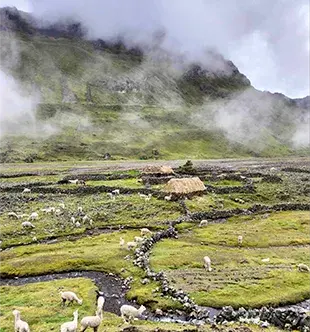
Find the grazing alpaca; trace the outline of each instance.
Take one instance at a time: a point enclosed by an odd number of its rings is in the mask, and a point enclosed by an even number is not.
[[[15,317],[15,332],[30,332],[30,330],[29,326],[27,322],[21,320],[20,317],[20,311],[14,309],[13,314]]]
[[[67,322],[62,324],[61,327],[61,332],[77,332],[78,324],[78,310],[75,310],[73,314],[74,318],[73,321]]]
[[[211,259],[207,256],[206,256],[203,258],[204,262],[204,266],[206,270],[210,272],[212,271],[211,264]]]

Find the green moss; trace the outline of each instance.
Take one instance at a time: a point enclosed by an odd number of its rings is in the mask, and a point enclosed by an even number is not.
[[[105,181],[87,181],[87,185],[91,185],[96,186],[102,185],[114,187],[131,188],[144,188],[144,186],[142,183],[138,182],[136,178],[132,178],[134,179],[113,180]]]
[[[244,184],[240,181],[234,180],[219,180],[221,181],[213,182],[208,183],[208,184],[216,186],[241,186]]]

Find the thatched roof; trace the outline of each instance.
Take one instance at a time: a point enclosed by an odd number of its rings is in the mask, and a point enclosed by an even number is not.
[[[178,194],[185,194],[197,192],[201,192],[205,190],[205,186],[203,182],[197,177],[192,177],[194,178],[187,178],[173,179],[169,180],[163,190],[166,192]]]
[[[148,174],[174,174],[174,173],[173,169],[169,166],[153,165],[155,166],[146,166],[142,171],[143,173]]]

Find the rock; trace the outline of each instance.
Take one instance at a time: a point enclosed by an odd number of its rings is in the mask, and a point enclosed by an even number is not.
[[[142,285],[150,283],[150,280],[147,278],[145,278],[141,280],[141,284],[144,284]]]
[[[164,314],[162,310],[158,308],[155,310],[155,315],[158,316],[163,316]]]
[[[262,328],[268,328],[270,325],[271,324],[266,321],[265,321],[261,323],[260,326]]]
[[[124,328],[121,330],[124,332],[139,332],[140,330],[135,326],[129,326]]]

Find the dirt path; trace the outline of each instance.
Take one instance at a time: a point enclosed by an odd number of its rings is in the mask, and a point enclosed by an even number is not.
[[[165,165],[175,167],[182,165],[187,161],[185,160],[151,160],[147,161],[131,160],[124,161],[88,161],[76,163],[65,163],[67,162],[59,163],[58,162],[52,163],[14,164],[3,164],[1,172],[4,173],[7,171],[22,169],[26,170],[41,169],[43,170],[52,168],[62,170],[67,169],[72,173],[80,173],[96,171],[102,171],[125,170],[136,169],[140,170],[148,165]],[[283,167],[306,167],[309,169],[310,158],[302,157],[292,159],[291,157],[290,158],[254,159],[220,159],[198,160],[192,160],[195,167],[220,167],[230,169],[238,169],[246,167],[253,170],[258,169],[276,167],[282,168]]]

